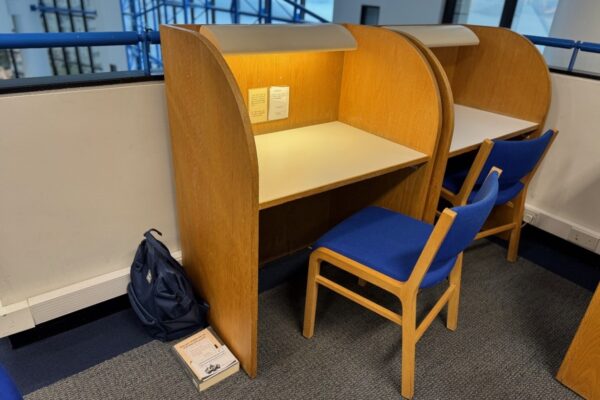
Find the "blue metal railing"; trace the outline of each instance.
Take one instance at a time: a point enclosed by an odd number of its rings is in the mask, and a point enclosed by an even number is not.
[[[151,61],[160,62],[150,55],[150,44],[160,44],[160,36],[158,31],[147,31],[145,32],[80,32],[0,34],[0,49],[16,49],[39,48],[101,46],[128,45],[141,45],[144,74],[151,75]],[[572,72],[579,52],[600,53],[600,43],[585,42],[566,39],[524,35],[536,45],[573,50],[567,71]]]
[[[160,37],[159,32],[153,31],[147,31],[145,32],[74,32],[52,33],[30,33],[8,34],[0,34],[0,49],[21,49],[42,48],[65,47],[104,46],[125,45],[142,45],[143,53],[143,67],[145,75],[151,75],[150,62],[150,44],[160,44]]]
[[[528,39],[532,41],[534,44],[559,48],[570,49],[574,48],[576,41],[568,39],[564,39],[547,37],[536,36],[530,35],[525,35]]]
[[[585,42],[566,39],[559,38],[543,37],[531,35],[523,35],[537,45],[547,46],[556,48],[571,49],[573,50],[567,69],[569,72],[573,72],[575,64],[579,51],[594,53],[600,53],[600,43]]]
[[[139,31],[143,29],[158,31],[161,24],[183,24],[252,23],[303,23],[312,21],[319,22],[330,22],[305,6],[305,0],[170,0],[120,0],[121,16],[124,31]],[[125,49],[126,53],[128,66],[130,70],[140,63],[141,46],[127,45]],[[153,55],[150,59],[160,61],[161,57],[159,46],[153,46]],[[161,67],[162,63],[158,62],[152,64]]]

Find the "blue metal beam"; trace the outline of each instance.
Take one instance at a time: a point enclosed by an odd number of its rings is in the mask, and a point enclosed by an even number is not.
[[[231,4],[229,8],[218,6],[210,2],[206,2],[202,4],[188,3],[187,6],[191,8],[197,8],[202,9],[206,12],[210,11],[227,13],[231,14],[232,20],[233,22],[237,18],[238,22],[241,16],[246,16],[258,18],[261,17],[265,18],[265,23],[270,23],[273,21],[285,22],[290,23],[307,22],[303,20],[301,21],[290,18],[277,17],[272,15],[272,11],[271,0],[266,0],[269,6],[265,6],[264,11],[252,12],[240,10],[239,4],[234,4],[235,0],[232,0]],[[164,0],[161,4],[172,7],[180,8],[184,7],[182,0]],[[315,17],[322,22],[328,22],[328,21],[318,16]],[[301,5],[291,2],[290,5],[295,5],[298,7],[302,7]],[[313,13],[306,13],[310,15],[317,15]],[[216,23],[214,20],[208,23]],[[128,14],[130,16],[134,16],[136,15]],[[172,22],[163,22],[167,24]]]
[[[302,5],[294,2],[295,1],[289,0],[280,0],[294,7],[294,15],[296,15],[297,10],[299,10],[311,16],[316,19],[320,22],[326,23],[330,21],[328,21],[312,11],[308,9]]]
[[[265,0],[265,4],[264,8],[263,15],[265,19],[265,23],[269,24],[272,23],[272,0]]]
[[[91,11],[73,8],[56,7],[41,5],[31,5],[30,7],[31,11],[39,11],[43,13],[54,13],[64,15],[85,16],[89,18],[92,17],[97,17],[97,11]]]

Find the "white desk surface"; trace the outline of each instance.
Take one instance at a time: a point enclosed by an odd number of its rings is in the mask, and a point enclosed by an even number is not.
[[[469,107],[455,104],[455,120],[454,131],[450,149],[450,156],[457,155],[472,150],[477,149],[484,139],[507,139],[516,135],[534,130],[540,125],[534,122],[523,120]]]
[[[340,122],[332,122],[255,136],[259,169],[259,208],[263,209],[348,184],[420,163],[428,159],[427,155]]]

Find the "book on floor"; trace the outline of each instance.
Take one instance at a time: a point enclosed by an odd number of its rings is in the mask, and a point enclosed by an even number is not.
[[[218,337],[211,328],[207,328],[192,335],[176,344],[172,348],[173,351],[198,390],[202,391],[221,381],[239,371],[239,362],[227,347]]]

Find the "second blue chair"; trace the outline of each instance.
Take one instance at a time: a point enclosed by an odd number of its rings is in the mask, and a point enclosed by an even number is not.
[[[373,311],[397,324],[402,326],[402,351],[401,394],[407,398],[412,398],[414,391],[414,369],[416,344],[437,315],[448,304],[446,327],[454,331],[457,325],[463,250],[469,245],[485,221],[497,199],[499,170],[493,169],[484,182],[471,204],[444,210],[435,226],[383,208],[371,207],[362,210],[336,226],[317,241],[310,258],[303,331],[305,337],[312,338],[314,331],[318,286],[322,285]],[[321,275],[320,270],[322,261],[329,263],[395,295],[400,300],[402,313],[398,314]],[[449,283],[448,287],[422,322],[417,327],[416,314],[417,294],[420,288],[435,285],[447,279]]]
[[[455,206],[467,204],[473,201],[490,169],[495,166],[503,171],[499,181],[499,193],[495,204],[497,208],[482,231],[477,234],[477,239],[509,231],[509,242],[507,259],[512,262],[516,261],[517,257],[525,202],[528,186],[548,150],[558,134],[558,130],[550,130],[538,138],[526,140],[495,141],[487,140],[482,144],[472,164],[466,165],[449,160],[448,166],[443,182],[441,196]]]

